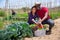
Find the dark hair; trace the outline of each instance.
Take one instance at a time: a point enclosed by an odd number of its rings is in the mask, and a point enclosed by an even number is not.
[[[35,6],[34,5],[31,9],[31,13],[32,13],[32,9],[37,7]]]
[[[36,6],[34,6],[30,9],[33,10],[31,9],[36,8]]]

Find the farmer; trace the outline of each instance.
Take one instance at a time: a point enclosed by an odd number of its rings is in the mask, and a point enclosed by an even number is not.
[[[36,7],[34,5],[31,10],[31,12],[29,12],[28,22],[31,26],[31,24],[36,24],[36,23],[35,19],[39,17],[38,16],[36,12]]]
[[[17,13],[13,10],[11,10],[12,12],[12,16],[15,16],[16,14]]]
[[[40,21],[40,23],[44,24],[48,24],[49,26],[49,30],[46,30],[46,35],[52,34],[51,33],[52,28],[54,25],[54,21],[52,19],[51,20],[48,12],[48,8],[44,7],[41,7],[41,3],[37,2],[36,3],[35,5],[37,10],[36,12],[40,19],[39,18],[39,22],[36,23],[38,24]]]

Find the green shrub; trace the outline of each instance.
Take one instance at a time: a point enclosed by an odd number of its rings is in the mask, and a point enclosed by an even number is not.
[[[0,16],[3,16],[1,17],[5,16],[5,11],[0,11]]]

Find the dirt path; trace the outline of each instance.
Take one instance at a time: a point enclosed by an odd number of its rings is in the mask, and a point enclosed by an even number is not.
[[[52,34],[50,35],[46,35],[41,37],[37,37],[29,38],[25,38],[25,40],[60,40],[60,19],[56,19],[55,21],[54,19],[55,25],[52,30]]]

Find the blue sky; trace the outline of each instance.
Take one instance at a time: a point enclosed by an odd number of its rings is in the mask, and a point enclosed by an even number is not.
[[[49,4],[47,5],[51,5],[48,3],[52,2],[52,7],[59,6],[60,6],[60,0],[8,0],[8,8],[10,5],[10,8],[16,8],[27,7],[25,6],[30,7],[31,7],[36,3],[34,2],[38,2],[38,1],[42,3],[44,7],[45,6],[48,6],[44,4],[47,3]],[[0,8],[4,8],[5,6],[5,1],[7,0],[0,0]]]

